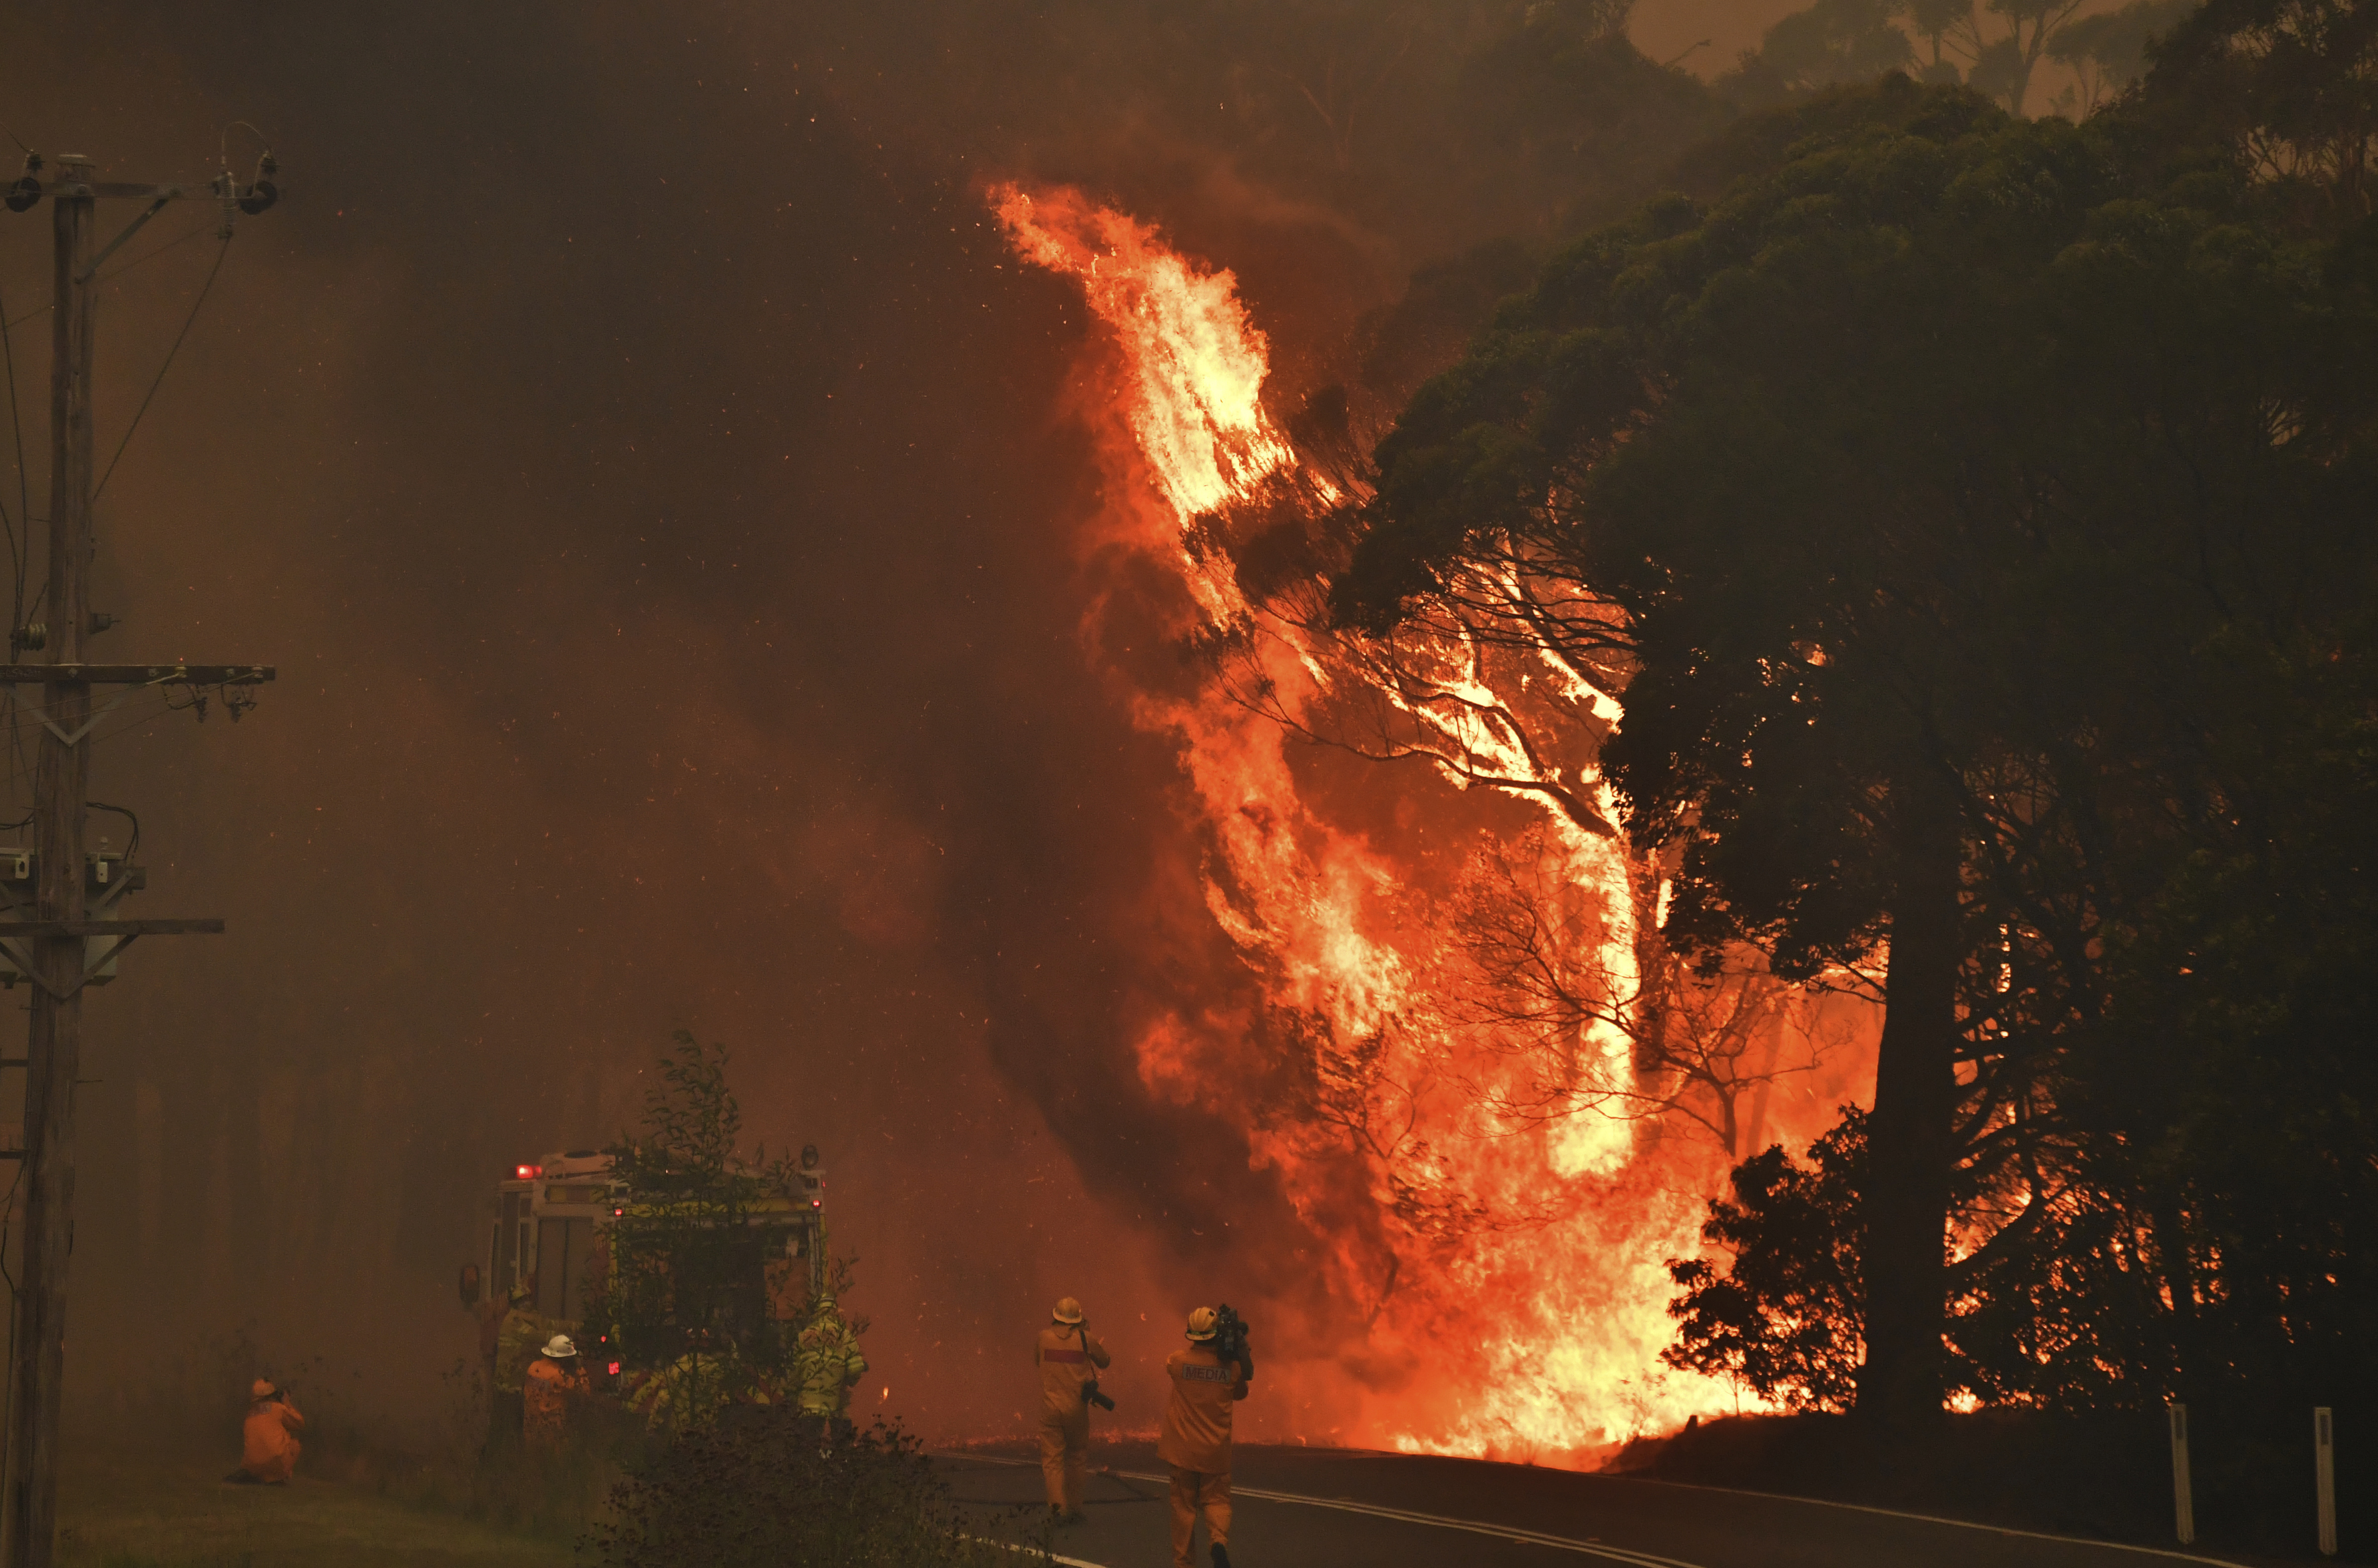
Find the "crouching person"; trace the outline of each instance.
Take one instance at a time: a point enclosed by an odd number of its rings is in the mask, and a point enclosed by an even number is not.
[[[241,1466],[226,1478],[234,1483],[280,1485],[289,1481],[303,1446],[294,1433],[304,1425],[304,1418],[285,1394],[269,1381],[260,1378],[252,1382],[250,1402],[243,1426],[243,1457]]]

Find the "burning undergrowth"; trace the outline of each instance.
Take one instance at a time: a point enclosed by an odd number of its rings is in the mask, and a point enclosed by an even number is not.
[[[1076,282],[1104,332],[1079,410],[1099,440],[1108,498],[1085,550],[1122,554],[1172,583],[1173,625],[1114,628],[1112,604],[1094,604],[1083,632],[1140,728],[1174,744],[1199,842],[1205,909],[1253,978],[1255,999],[1167,1011],[1130,1042],[1147,1094],[1225,1121],[1295,1205],[1325,1308],[1303,1314],[1301,1354],[1278,1360],[1261,1435],[1581,1464],[1695,1413],[1738,1407],[1738,1390],[1659,1366],[1669,1334],[1667,1258],[1696,1251],[1704,1200],[1734,1160],[1771,1141],[1805,1143],[1863,1083],[1871,1041],[1858,1003],[1784,987],[1745,954],[1714,974],[1684,966],[1663,946],[1662,867],[1630,848],[1595,761],[1599,744],[1623,719],[1623,640],[1591,588],[1517,557],[1447,585],[1432,610],[1385,639],[1334,628],[1322,604],[1327,575],[1345,558],[1364,471],[1342,393],[1322,391],[1282,418],[1266,400],[1268,341],[1240,302],[1232,275],[1180,254],[1150,225],[1070,191],[1007,187],[991,197],[1009,243],[1029,261]],[[1184,663],[1118,656],[1154,640],[1196,655]]]

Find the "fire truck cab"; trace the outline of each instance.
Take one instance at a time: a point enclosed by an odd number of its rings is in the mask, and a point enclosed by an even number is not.
[[[596,1239],[651,1200],[614,1176],[611,1155],[581,1148],[515,1165],[510,1178],[497,1183],[494,1217],[480,1273],[486,1293],[499,1298],[517,1285],[533,1287],[532,1309],[542,1316],[572,1323],[583,1317]],[[796,1257],[807,1263],[811,1294],[823,1288],[826,1270],[823,1242],[825,1179],[815,1144],[805,1146],[789,1191],[758,1206],[746,1222],[754,1233],[754,1268],[772,1261]],[[755,1275],[749,1288],[758,1311],[760,1279]]]
[[[518,1285],[534,1282],[534,1311],[554,1319],[580,1319],[594,1238],[628,1199],[626,1185],[611,1179],[612,1157],[593,1150],[573,1150],[515,1165],[511,1178],[498,1184],[495,1221],[483,1274],[493,1292],[502,1294]]]

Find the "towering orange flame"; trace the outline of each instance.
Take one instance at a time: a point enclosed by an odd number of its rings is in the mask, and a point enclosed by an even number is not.
[[[1256,1165],[1273,1169],[1308,1226],[1331,1299],[1351,1309],[1304,1358],[1271,1360],[1255,1424],[1267,1436],[1586,1465],[1631,1437],[1742,1403],[1729,1387],[1658,1363],[1671,1334],[1664,1259],[1696,1252],[1703,1199],[1761,1132],[1798,1141],[1822,1129],[1860,1063],[1841,1054],[1783,1088],[1748,1091],[1749,1126],[1737,1127],[1733,1081],[1712,1076],[1727,1137],[1689,1135],[1712,1118],[1672,1073],[1654,1085],[1638,1068],[1663,883],[1626,844],[1591,756],[1563,756],[1543,735],[1605,732],[1622,714],[1596,673],[1449,618],[1382,650],[1248,599],[1213,520],[1241,507],[1327,509],[1340,487],[1303,461],[1263,406],[1268,344],[1238,299],[1233,274],[1193,264],[1149,226],[1069,191],[1003,187],[991,198],[1011,245],[1031,262],[1077,281],[1119,353],[1093,411],[1123,483],[1111,487],[1101,543],[1140,552],[1183,582],[1203,624],[1171,630],[1228,634],[1244,668],[1189,694],[1132,689],[1134,722],[1174,740],[1213,851],[1204,877],[1207,910],[1263,982],[1263,1015],[1169,1016],[1135,1043],[1147,1090],[1237,1123]],[[1483,789],[1515,802],[1453,877],[1432,877],[1336,820],[1290,765],[1289,736],[1340,724],[1356,710],[1378,713],[1398,737],[1382,754],[1429,759],[1447,789],[1399,772],[1423,810]],[[1729,1015],[1765,1067],[1815,1060],[1816,1008],[1784,1004]],[[1294,1091],[1259,1116],[1239,1089],[1253,1065]],[[1482,573],[1479,598],[1510,600],[1532,588]],[[1543,1001],[1482,1007],[1489,993]]]

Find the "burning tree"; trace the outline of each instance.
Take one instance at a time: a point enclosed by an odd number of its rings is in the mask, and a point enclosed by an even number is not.
[[[2131,961],[2211,856],[2268,856],[2270,782],[2206,738],[2269,723],[2236,695],[2240,659],[2296,695],[2353,688],[2371,573],[2366,427],[2378,397],[2367,359],[2324,336],[2372,330],[2361,253],[2272,224],[2293,193],[2247,178],[2252,166],[2144,155],[2139,120],[2024,126],[1971,99],[1892,79],[1742,133],[1748,174],[1710,207],[1669,199],[1560,256],[1453,370],[1422,391],[1379,451],[1379,490],[1335,607],[1372,634],[1456,612],[1500,572],[1548,569],[1617,612],[1596,621],[1521,620],[1518,634],[1563,657],[1580,640],[1615,649],[1626,717],[1599,750],[1625,829],[1646,850],[1675,857],[1665,938],[1704,957],[1755,945],[1783,978],[1878,975],[1887,1011],[1864,1157],[1861,1406],[1913,1425],[1937,1412],[1950,1382],[1983,1398],[2160,1397],[2193,1321],[2229,1289],[2202,1219],[2219,1202],[2144,1152],[2179,1134],[2107,1071],[2144,1047],[2127,1011],[2201,970],[2203,949],[2159,947],[2160,977]],[[2339,1232],[2320,1245],[2330,1278],[2360,1277]],[[2328,798],[2357,765],[2311,765]]]
[[[1671,952],[1655,922],[1638,933],[1631,963],[1622,970],[1601,960],[1605,917],[1583,887],[1550,879],[1539,832],[1481,849],[1479,870],[1466,881],[1458,926],[1461,946],[1476,970],[1453,1007],[1492,1048],[1523,1058],[1529,1073],[1497,1097],[1497,1108],[1519,1118],[1592,1113],[1617,1118],[1671,1117],[1695,1123],[1732,1157],[1753,1153],[1762,1116],[1745,1116],[1746,1101],[1759,1107],[1779,1073],[1813,1068],[1822,1034],[1810,1014],[1813,997],[1764,970],[1754,949],[1730,954],[1704,973]],[[1622,1033],[1632,1047],[1623,1071],[1594,1071],[1577,1043],[1606,1029]],[[1786,1065],[1781,1058],[1787,1036],[1803,1043],[1811,1059]]]
[[[1698,976],[1672,963],[1656,934],[1660,876],[1621,836],[1591,750],[1618,707],[1599,687],[1609,660],[1556,654],[1487,619],[1377,638],[1330,625],[1312,573],[1344,554],[1346,505],[1367,493],[1341,399],[1317,393],[1284,428],[1265,408],[1263,342],[1238,305],[1231,278],[1185,260],[1144,224],[1067,192],[999,192],[999,214],[1019,253],[1078,282],[1118,344],[1110,546],[1177,573],[1185,610],[1171,631],[1195,679],[1134,694],[1136,722],[1176,739],[1210,846],[1201,873],[1208,912],[1241,952],[1262,999],[1250,1015],[1159,1018],[1137,1043],[1142,1078],[1156,1091],[1241,1119],[1255,1160],[1279,1172],[1292,1203],[1314,1218],[1329,1309],[1352,1313],[1348,1364],[1365,1384],[1396,1382],[1421,1345],[1469,1347],[1463,1373],[1435,1377],[1428,1413],[1409,1384],[1381,1440],[1475,1452],[1589,1453],[1718,1402],[1716,1392],[1657,1374],[1660,1260],[1691,1233],[1688,1199],[1735,1150],[1739,1094],[1781,1071],[1775,1053],[1795,1024],[1759,976]],[[1447,885],[1426,885],[1337,821],[1299,779],[1285,747],[1300,736],[1387,764],[1412,761],[1463,795],[1499,797],[1538,816],[1524,850],[1483,839]],[[1609,608],[1535,576],[1525,586],[1543,614],[1591,623]],[[1459,1329],[1482,1290],[1499,1300],[1503,1331],[1484,1338]],[[1580,737],[1561,715],[1584,714],[1601,727]]]

